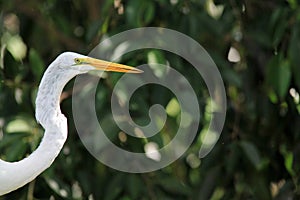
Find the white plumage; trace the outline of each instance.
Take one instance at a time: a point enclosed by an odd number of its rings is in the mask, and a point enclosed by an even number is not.
[[[42,125],[45,130],[43,138],[38,148],[26,158],[17,162],[7,162],[0,159],[0,195],[6,194],[23,186],[33,180],[41,173],[50,166],[61,150],[67,138],[67,119],[61,112],[59,104],[61,92],[68,81],[78,74],[86,73],[91,70],[99,70],[123,72],[136,73],[142,72],[141,70],[123,65],[95,59],[72,52],[65,52],[58,56],[50,65],[44,74],[39,87],[36,100],[36,120]]]

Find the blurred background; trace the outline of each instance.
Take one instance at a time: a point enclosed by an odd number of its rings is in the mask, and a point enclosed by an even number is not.
[[[0,1],[0,36],[1,40],[0,67],[0,158],[9,161],[16,161],[29,155],[38,145],[43,135],[43,130],[35,120],[34,114],[35,98],[40,79],[47,66],[63,51],[73,51],[87,55],[103,38],[137,27],[153,26],[169,28],[186,34],[201,44],[211,55],[222,75],[227,93],[227,113],[225,125],[221,136],[213,150],[203,159],[198,159],[198,154],[209,117],[207,100],[209,96],[201,78],[187,62],[178,56],[167,52],[149,49],[130,53],[121,58],[120,62],[133,66],[155,61],[162,64],[168,63],[188,79],[196,92],[202,117],[197,136],[189,149],[179,160],[158,171],[141,174],[124,173],[105,166],[90,155],[81,142],[76,131],[72,117],[72,81],[66,86],[62,96],[61,110],[69,120],[69,136],[62,151],[51,167],[32,182],[0,199],[103,199],[107,200],[120,199],[124,200],[145,199],[209,199],[213,200],[226,199],[300,199],[300,116],[300,101],[299,97],[300,81],[300,5],[297,0],[140,0],[47,0],[43,1],[31,0]],[[151,139],[161,148],[170,141],[176,132],[180,115],[180,109],[177,100],[171,92],[165,88],[157,85],[150,85],[140,88],[132,98],[133,105],[130,111],[133,119],[140,124],[147,124],[149,107],[157,102],[166,108],[168,118],[161,132]],[[100,114],[99,121],[111,133],[110,138],[119,147],[132,151],[142,152],[150,141],[127,136],[113,123],[106,123],[111,119],[110,100],[113,87],[121,75],[117,73],[108,74],[100,81],[99,91],[96,96],[97,110]]]

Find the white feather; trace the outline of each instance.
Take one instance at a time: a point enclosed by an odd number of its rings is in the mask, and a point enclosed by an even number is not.
[[[62,91],[67,82],[75,76],[84,72],[71,67],[74,63],[74,58],[81,57],[87,57],[85,56],[71,52],[66,52],[58,56],[50,65],[44,74],[39,87],[36,102],[36,120],[44,127],[45,131],[42,141],[36,150],[25,159],[15,162],[7,162],[0,159],[0,195],[8,193],[28,183],[37,177],[41,173],[50,166],[61,150],[67,138],[67,120],[61,112],[59,105],[60,97]]]

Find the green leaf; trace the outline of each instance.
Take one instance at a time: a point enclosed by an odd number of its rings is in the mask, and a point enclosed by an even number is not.
[[[260,158],[259,152],[254,144],[251,143],[246,141],[242,141],[240,144],[244,152],[250,161],[255,167],[258,171],[259,170],[261,169],[262,161],[261,156]]]
[[[157,184],[163,188],[167,191],[168,191],[174,194],[187,195],[189,195],[191,192],[189,188],[182,183],[178,181],[175,177],[166,177],[158,180]]]
[[[160,65],[164,65],[166,64],[166,60],[162,52],[157,50],[151,50],[147,55],[148,62],[149,66],[153,71],[153,73],[158,77],[164,77],[162,76],[166,74],[167,68]]]
[[[7,148],[5,154],[6,160],[11,161],[16,161],[22,159],[27,149],[27,145],[21,140],[17,140],[11,145]]]
[[[29,122],[21,118],[17,118],[11,121],[6,125],[5,130],[7,133],[24,132],[30,132],[32,130],[31,125],[30,123],[29,125]]]
[[[287,9],[280,7],[273,11],[273,14],[271,15],[270,26],[270,33],[271,33],[273,37],[272,38],[273,47],[276,49],[281,41],[282,41],[282,37],[283,37],[286,31],[287,25],[286,20],[288,13],[288,9]]]
[[[284,162],[286,170],[291,174],[289,175],[295,176],[295,172],[293,168],[293,164],[294,158],[293,152],[288,151],[285,145],[281,145],[283,146],[280,146],[280,151],[284,158]]]
[[[11,54],[14,58],[16,60],[20,61],[26,57],[27,49],[27,47],[22,38],[18,35],[9,35],[7,41],[6,40],[7,49]]]
[[[295,173],[292,167],[293,165],[293,161],[294,159],[293,154],[294,153],[290,152],[286,154],[285,157],[285,166],[288,171],[291,175],[295,175]]]
[[[288,56],[290,60],[291,64],[291,68],[294,79],[295,82],[298,88],[300,88],[300,58],[299,54],[300,50],[300,33],[299,26],[300,24],[298,23],[293,27],[292,34],[290,41],[288,53]]]
[[[219,200],[223,198],[225,194],[226,193],[224,188],[216,188],[213,193],[210,199],[211,200]]]
[[[288,60],[283,60],[278,68],[278,75],[277,90],[280,97],[283,98],[285,97],[289,88],[291,80],[291,75],[290,64]]]
[[[106,185],[105,193],[105,197],[104,200],[111,200],[118,199],[118,197],[122,191],[122,187],[124,182],[124,174],[116,174],[114,177],[110,178],[108,185]]]
[[[22,133],[24,132],[20,133],[18,132],[16,133],[10,134],[6,134],[2,139],[1,141],[0,139],[0,149],[4,148],[5,147],[13,145],[15,146],[17,142],[19,142],[25,137],[29,136],[29,133]],[[0,151],[3,152],[3,150]]]
[[[145,26],[151,22],[153,18],[155,13],[155,9],[154,4],[153,2],[148,0],[144,1],[140,1],[132,0],[127,4],[126,10],[126,16],[128,21],[132,26],[136,27]]]
[[[241,87],[243,82],[242,83],[242,79],[240,75],[233,69],[229,67],[225,67],[222,72],[222,76],[226,81],[232,85],[233,85],[239,88]]]
[[[128,192],[129,192],[131,197],[134,199],[138,199],[138,198],[142,192],[144,186],[140,178],[135,174],[129,174],[127,177],[127,182],[126,187],[128,188]]]
[[[298,7],[298,3],[297,0],[287,0],[287,1],[292,9],[296,9]]]
[[[175,117],[179,115],[181,110],[180,107],[180,106],[176,98],[172,98],[166,107],[166,111],[169,116]]]
[[[32,71],[36,79],[36,80],[40,80],[42,76],[44,70],[44,66],[45,66],[43,61],[39,54],[35,49],[31,48],[29,52],[29,60]]]
[[[281,99],[283,99],[286,95],[290,85],[291,81],[291,73],[290,64],[289,60],[283,58],[282,54],[276,55],[278,56],[273,57],[268,66],[267,73],[267,81],[269,84],[274,90]]]
[[[53,177],[44,176],[45,180],[48,185],[52,190],[54,192],[58,195],[65,198],[71,195],[69,194],[71,193],[66,183],[65,183],[57,177],[51,178]]]

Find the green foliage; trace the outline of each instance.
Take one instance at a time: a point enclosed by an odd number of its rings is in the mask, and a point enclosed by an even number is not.
[[[208,93],[200,75],[184,60],[170,53],[151,49],[132,52],[122,58],[122,63],[134,66],[146,63],[168,63],[186,77],[193,86],[199,100],[202,120],[199,126],[199,133],[185,155],[170,165],[158,171],[142,174],[132,174],[116,171],[102,164],[89,154],[78,137],[72,118],[72,83],[67,85],[63,94],[64,100],[61,105],[61,109],[69,119],[69,136],[63,150],[50,168],[43,173],[34,181],[18,190],[4,196],[0,199],[121,199],[125,200],[146,199],[300,199],[300,102],[299,98],[300,86],[300,6],[297,0],[240,1],[236,0],[163,0],[145,1],[131,0],[81,1],[49,0],[45,1],[27,0],[0,1],[1,12],[0,18],[0,158],[10,161],[22,159],[37,147],[42,137],[43,130],[34,119],[34,104],[37,88],[42,75],[48,64],[62,51],[74,51],[85,54],[91,50],[103,38],[135,27],[154,26],[170,28],[184,33],[196,40],[209,52],[221,72],[226,88],[228,104],[226,121],[221,137],[211,153],[201,160],[197,157],[201,144],[201,135],[207,127],[209,116]],[[153,85],[141,88],[132,96],[130,112],[135,123],[144,125],[149,123],[148,113],[150,106],[157,103],[166,108],[168,118],[161,132],[152,138],[144,140],[122,135],[116,124],[111,123],[110,96],[114,85],[120,78],[120,74],[109,74],[100,82],[96,97],[96,107],[100,123],[110,133],[109,138],[119,147],[132,151],[141,152],[147,143],[154,142],[163,148],[175,135],[180,117],[179,105],[173,94],[165,88]],[[240,59],[236,62],[231,62],[228,54],[231,47],[238,51]],[[152,69],[157,76],[165,71],[155,67]]]

